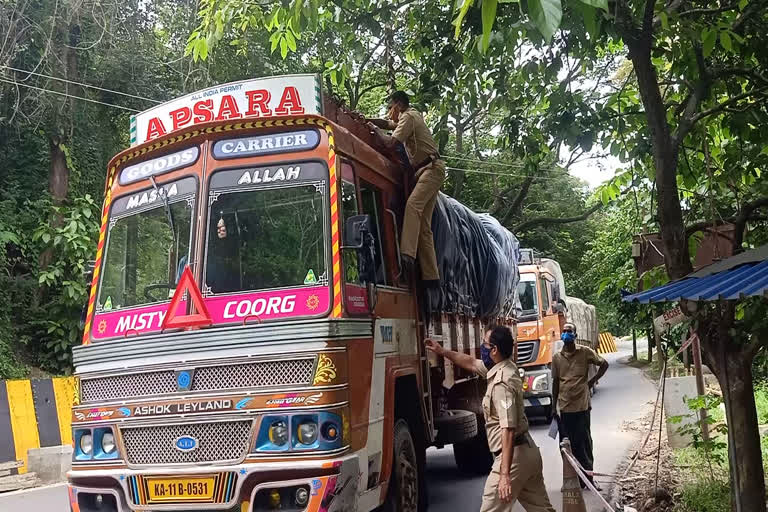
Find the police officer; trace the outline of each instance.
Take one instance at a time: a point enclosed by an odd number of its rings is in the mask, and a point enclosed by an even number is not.
[[[439,190],[445,178],[446,166],[439,156],[437,145],[421,114],[411,107],[408,95],[403,91],[396,91],[389,99],[388,109],[390,120],[370,120],[369,124],[380,143],[393,150],[399,142],[405,145],[417,182],[407,200],[400,243],[401,259],[404,269],[410,272],[414,269],[418,250],[418,259],[421,270],[423,283],[429,287],[439,286],[440,278],[431,226],[432,216]],[[380,128],[390,129],[394,130],[391,136],[385,134]]]
[[[432,340],[426,339],[427,349],[450,360],[459,367],[472,371],[487,379],[487,387],[483,402],[483,407],[489,447],[495,458],[491,472],[486,481],[481,508],[481,512],[510,512],[518,500],[527,512],[555,512],[547,496],[542,470],[542,459],[538,448],[528,432],[528,422],[524,412],[522,382],[516,365],[511,358],[514,352],[514,339],[510,330],[504,326],[495,326],[485,332],[480,361],[469,355],[447,350]]]

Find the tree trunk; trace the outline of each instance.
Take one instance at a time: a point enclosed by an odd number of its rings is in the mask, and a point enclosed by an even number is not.
[[[726,406],[726,414],[730,435],[729,444],[730,460],[739,462],[731,465],[730,473],[732,485],[732,505],[735,501],[734,492],[741,496],[741,510],[746,511],[765,510],[766,501],[761,446],[755,402],[752,372],[752,357],[748,354],[743,354],[743,350],[736,354],[729,352],[726,362],[727,374],[718,377],[725,396],[730,406]]]
[[[49,190],[54,204],[59,205],[64,202],[68,194],[69,176],[69,171],[66,156],[60,145],[62,141],[57,137],[51,137],[49,141],[51,164],[50,162],[49,185]]]
[[[629,42],[629,52],[635,71],[649,129],[652,146],[654,165],[656,173],[657,203],[657,211],[661,236],[665,249],[665,262],[668,274],[673,280],[682,277],[693,270],[689,254],[687,238],[682,212],[676,178],[679,152],[679,145],[672,135],[667,119],[666,110],[661,94],[655,68],[651,60],[651,47],[646,41]]]
[[[397,90],[396,77],[394,61],[394,33],[393,24],[388,24],[385,28],[385,57],[386,67],[387,85],[390,95]]]
[[[461,121],[461,109],[460,106],[456,118],[456,152],[459,156],[464,154],[463,147],[464,126]],[[455,178],[452,196],[458,201],[462,193],[465,179],[465,175],[464,171],[457,170],[453,172]]]
[[[752,367],[755,351],[750,345],[732,339],[727,332],[732,324],[727,317],[732,315],[732,308],[722,307],[726,320],[716,321],[710,318],[703,319],[698,330],[708,363],[717,378],[722,390],[726,413],[730,467],[731,497],[732,510],[741,512],[762,511],[766,510],[766,499],[761,447],[754,393]],[[740,508],[736,507],[737,499],[740,499]]]

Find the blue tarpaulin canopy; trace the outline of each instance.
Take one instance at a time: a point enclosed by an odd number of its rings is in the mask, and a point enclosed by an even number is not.
[[[625,296],[622,300],[626,302],[653,303],[687,300],[699,301],[734,300],[752,296],[764,295],[768,296],[768,244],[707,266],[679,280],[642,292]]]

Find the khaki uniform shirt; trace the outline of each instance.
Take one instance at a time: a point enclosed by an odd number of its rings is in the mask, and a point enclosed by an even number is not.
[[[501,428],[510,428],[514,430],[516,436],[528,432],[528,421],[525,415],[522,386],[522,382],[516,365],[510,358],[496,364],[489,372],[481,360],[477,360],[475,366],[475,372],[487,379],[487,386],[486,393],[483,399],[483,407],[488,441],[491,452],[495,453],[502,450]]]
[[[438,148],[434,139],[421,114],[412,108],[400,113],[397,123],[391,136],[404,144],[407,150],[413,165],[417,165],[426,160],[429,156],[438,154]],[[395,125],[392,122],[390,126]]]
[[[601,365],[604,360],[592,348],[577,345],[575,351],[571,353],[562,350],[554,355],[552,365],[553,379],[558,379],[559,385],[558,406],[561,412],[579,412],[588,410],[590,406],[590,396],[588,384],[589,365]]]

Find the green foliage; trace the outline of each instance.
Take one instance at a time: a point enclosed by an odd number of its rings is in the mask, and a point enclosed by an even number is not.
[[[92,259],[98,231],[98,207],[90,195],[73,200],[72,206],[53,206],[46,209],[44,201],[29,206],[43,212],[48,211],[56,220],[50,223],[47,216],[41,217],[39,225],[32,235],[32,242],[40,254],[51,254],[51,262],[37,272],[37,280],[50,300],[46,305],[44,316],[32,322],[32,327],[36,328],[36,341],[45,347],[46,353],[41,362],[45,368],[55,372],[66,372],[71,364],[71,347],[80,340],[81,330],[79,323],[81,311],[88,298],[88,284],[84,277],[87,262]]]
[[[608,331],[616,335],[628,334],[633,324],[636,306],[622,303],[618,300],[622,289],[634,290],[637,279],[631,257],[632,238],[637,220],[633,202],[627,200],[622,200],[598,215],[591,223],[593,229],[581,251],[581,258],[573,272],[576,295],[597,306],[601,331]]]
[[[680,490],[680,494],[675,512],[718,512],[729,509],[730,489],[728,482],[728,451],[725,434],[727,429],[724,423],[724,414],[720,405],[722,401],[719,397],[708,395],[687,401],[691,411],[691,415],[695,416],[695,410],[702,406],[706,407],[709,417],[708,423],[718,425],[712,430],[713,438],[708,445],[701,441],[699,424],[693,426],[695,441],[690,447],[675,451],[675,463],[682,468],[683,480]],[[768,389],[760,384],[755,391],[755,401],[760,425],[768,422]],[[764,469],[768,462],[768,438],[762,437],[761,442]]]
[[[547,42],[550,42],[557,29],[559,28],[563,11],[560,0],[528,0],[528,9],[532,20],[537,28],[542,34]]]
[[[680,493],[679,504],[675,507],[675,512],[721,512],[730,508],[730,487],[727,481],[719,480],[715,481],[700,481],[684,484]]]
[[[691,446],[697,450],[701,450],[708,456],[709,462],[713,462],[722,467],[727,462],[727,445],[724,438],[728,430],[726,423],[717,422],[715,416],[710,413],[718,410],[723,398],[710,394],[700,396],[686,399],[686,404],[691,413],[686,416],[694,421],[677,427],[678,433],[683,436],[690,436],[692,440]],[[681,424],[683,416],[673,416],[668,418],[668,422],[674,424]],[[704,439],[702,432],[705,423],[708,427],[711,435],[708,439]],[[698,411],[705,409],[709,415],[702,421],[699,416]]]

